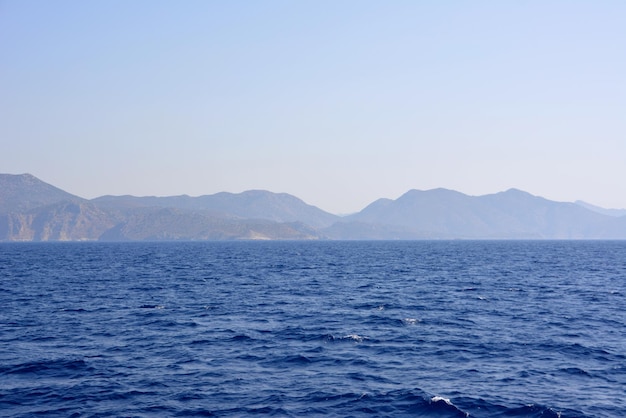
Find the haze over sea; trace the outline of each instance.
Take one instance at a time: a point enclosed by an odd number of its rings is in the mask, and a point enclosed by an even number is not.
[[[383,241],[379,242],[202,242],[168,243],[0,243],[0,409],[5,417],[22,417],[43,414],[53,416],[239,416],[260,413],[276,416],[569,417],[626,417],[626,241]]]

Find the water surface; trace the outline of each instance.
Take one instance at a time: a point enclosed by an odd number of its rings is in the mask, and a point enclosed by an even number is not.
[[[0,405],[3,416],[18,417],[45,413],[62,416],[237,416],[264,413],[276,416],[309,416],[540,417],[626,417],[626,242],[518,241],[426,241],[422,242],[282,242],[1,244],[0,251]]]

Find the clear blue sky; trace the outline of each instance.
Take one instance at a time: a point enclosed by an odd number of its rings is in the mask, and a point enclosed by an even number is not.
[[[410,189],[450,188],[476,196],[515,187],[553,200],[568,201],[580,199],[606,207],[626,208],[626,0],[514,1],[304,1],[0,0],[0,172],[17,174],[27,172],[72,193],[89,198],[105,194],[163,195],[184,194],[194,195],[261,189],[294,194],[311,204],[335,213],[354,212],[380,197],[395,198]]]

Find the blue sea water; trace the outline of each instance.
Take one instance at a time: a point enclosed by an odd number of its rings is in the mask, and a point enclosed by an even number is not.
[[[511,417],[626,417],[626,242],[518,241],[420,241],[416,242],[269,242],[0,244],[0,415],[5,417],[50,416],[94,417],[99,416],[245,416],[264,413],[272,416]]]

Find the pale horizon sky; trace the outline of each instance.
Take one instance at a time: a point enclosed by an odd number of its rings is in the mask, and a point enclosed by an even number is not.
[[[626,208],[626,2],[620,1],[327,1],[199,1],[111,0],[74,1],[0,0],[0,173],[28,173],[85,199],[105,195],[198,195],[259,189],[289,193],[332,213],[352,213],[381,197],[396,198],[411,189],[446,188],[477,196],[517,188],[555,201],[580,200],[608,208]]]

